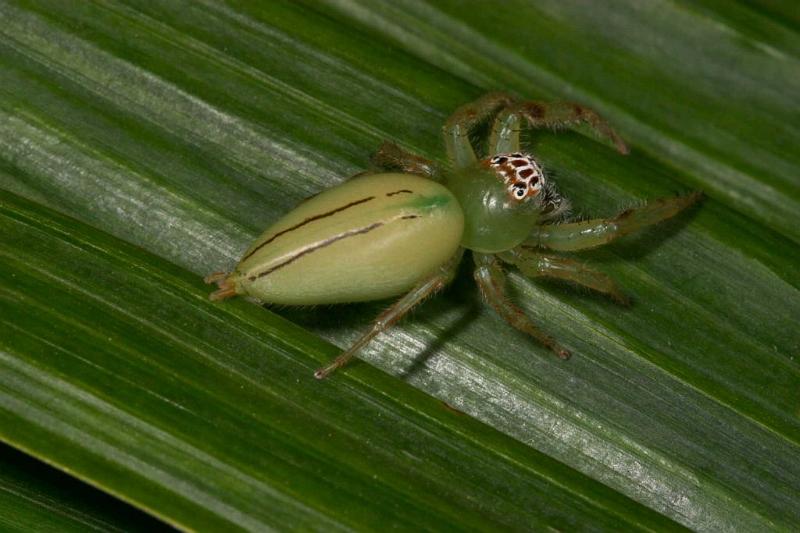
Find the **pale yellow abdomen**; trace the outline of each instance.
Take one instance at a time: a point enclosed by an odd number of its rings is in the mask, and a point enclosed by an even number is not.
[[[377,174],[355,178],[307,200],[266,230],[244,255],[231,278],[238,293],[249,295],[265,302],[294,305],[355,302],[379,299],[401,294],[409,290],[422,278],[447,261],[457,251],[463,231],[463,213],[454,196],[443,186],[433,181],[410,174]]]

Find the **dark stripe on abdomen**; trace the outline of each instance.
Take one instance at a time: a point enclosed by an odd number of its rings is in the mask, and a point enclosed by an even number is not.
[[[365,227],[340,234],[300,251],[286,260],[264,271],[257,274],[250,275],[248,279],[252,281],[270,274],[283,267],[297,260],[301,257],[328,246],[338,241],[354,236],[367,233],[385,224],[382,222],[377,222]]]
[[[277,233],[259,245],[240,260],[240,262],[245,260],[252,256],[256,252],[268,244],[274,241],[278,237],[295,230],[311,222],[328,217],[357,205],[373,200],[375,196],[371,196],[366,198],[352,202],[340,207],[324,213],[310,217],[291,227]]]

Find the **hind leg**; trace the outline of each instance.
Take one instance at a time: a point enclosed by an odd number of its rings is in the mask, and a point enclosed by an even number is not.
[[[376,336],[389,328],[425,299],[442,289],[454,278],[464,250],[460,248],[454,256],[427,278],[422,281],[388,309],[378,316],[369,331],[363,335],[349,348],[326,366],[317,370],[314,375],[318,379],[324,379],[332,373],[345,365],[354,358],[357,352],[371,341]]]

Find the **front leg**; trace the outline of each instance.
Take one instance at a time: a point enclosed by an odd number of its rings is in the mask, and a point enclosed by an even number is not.
[[[493,92],[487,94],[475,101],[460,107],[449,117],[443,129],[444,138],[448,156],[450,160],[456,168],[466,167],[474,163],[477,159],[470,141],[470,135],[477,126],[491,119],[502,109],[517,101],[514,97],[504,92]]]
[[[391,170],[420,175],[437,181],[439,173],[437,166],[431,161],[403,149],[395,143],[388,141],[384,141],[371,159],[372,164],[383,170]]]
[[[594,111],[579,104],[567,102],[551,102],[527,101],[513,104],[502,111],[495,121],[490,139],[490,145],[495,153],[503,153],[519,151],[519,135],[521,118],[524,118],[532,128],[544,128],[555,129],[561,127],[572,127],[579,124],[584,124],[590,127],[600,138],[610,141],[620,153],[627,154],[629,150],[626,144],[607,122]]]
[[[595,219],[579,222],[536,226],[531,235],[525,242],[526,245],[542,247],[560,251],[575,251],[600,246],[650,225],[666,220],[700,200],[703,196],[701,192],[694,192],[688,195],[654,200],[643,206],[629,209],[610,219]]]
[[[494,255],[474,252],[473,255],[476,265],[474,276],[484,298],[495,310],[505,320],[512,326],[521,331],[530,335],[561,358],[566,359],[570,357],[570,353],[556,342],[553,338],[546,334],[527,317],[522,310],[511,302],[507,297],[505,291],[505,277],[500,264]]]
[[[348,349],[326,366],[316,371],[314,375],[318,379],[324,379],[336,370],[347,364],[355,355],[358,351],[371,341],[376,336],[389,328],[423,300],[443,288],[454,278],[464,250],[460,247],[454,256],[425,279],[421,281],[405,295],[377,318],[368,332],[363,335]]]

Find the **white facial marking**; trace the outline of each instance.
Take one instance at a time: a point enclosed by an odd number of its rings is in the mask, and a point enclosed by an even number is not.
[[[539,193],[544,184],[544,176],[541,169],[531,155],[520,153],[510,153],[508,154],[498,154],[489,159],[488,163],[496,172],[506,185],[510,198],[516,201],[526,201]]]

